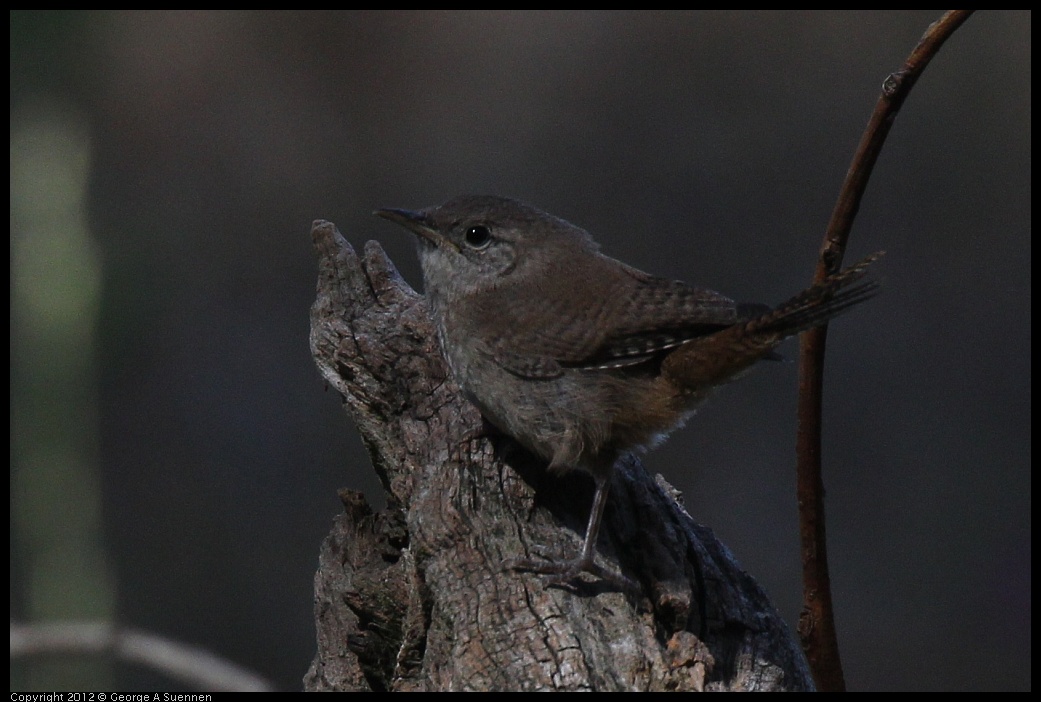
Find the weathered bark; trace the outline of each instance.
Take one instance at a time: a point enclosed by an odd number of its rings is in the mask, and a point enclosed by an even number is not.
[[[323,545],[315,586],[318,653],[304,681],[308,690],[806,690],[813,684],[800,648],[759,587],[708,530],[692,521],[665,480],[652,478],[634,457],[618,467],[600,536],[599,556],[639,584],[640,593],[626,593],[600,580],[572,588],[545,586],[541,576],[504,569],[503,560],[542,554],[571,556],[579,550],[592,495],[592,482],[585,474],[554,476],[507,437],[495,434],[461,395],[442,357],[425,301],[404,282],[377,243],[370,242],[360,258],[330,222],[317,221],[311,231],[320,257],[317,298],[311,313],[311,345],[316,362],[358,426],[387,495],[388,508],[375,514],[358,493],[342,492],[345,509]]]

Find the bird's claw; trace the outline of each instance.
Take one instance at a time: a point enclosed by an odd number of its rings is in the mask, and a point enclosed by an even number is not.
[[[628,577],[599,565],[591,558],[579,558],[561,561],[544,561],[522,558],[507,559],[504,563],[504,568],[511,570],[535,573],[548,576],[542,580],[546,586],[558,585],[575,587],[586,581],[581,577],[584,573],[599,579],[625,592],[638,592],[638,585]]]

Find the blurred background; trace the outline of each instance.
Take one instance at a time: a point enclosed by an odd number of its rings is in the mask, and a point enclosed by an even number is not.
[[[332,219],[355,246],[377,238],[414,287],[422,286],[412,243],[402,230],[369,215],[375,207],[423,208],[464,192],[518,197],[591,230],[607,254],[649,271],[713,288],[742,300],[777,303],[806,285],[842,178],[887,74],[899,67],[938,12],[675,13],[215,12],[11,12],[11,16],[11,618],[17,622],[105,618],[205,648],[267,677],[277,688],[297,689],[315,651],[311,585],[321,541],[338,511],[337,488],[363,489],[377,508],[384,504],[367,456],[335,393],[324,388],[308,350],[308,316],[317,274],[309,231],[314,218]],[[883,293],[831,327],[826,387],[824,461],[837,624],[849,686],[874,690],[1029,689],[1031,652],[1030,311],[1031,14],[1025,12],[978,12],[955,34],[917,84],[894,126],[857,220],[847,262],[882,248]],[[690,514],[714,529],[795,626],[801,602],[794,478],[796,364],[768,364],[723,390],[645,463],[684,492]],[[12,664],[12,689],[181,689],[185,684],[121,662],[52,658]]]

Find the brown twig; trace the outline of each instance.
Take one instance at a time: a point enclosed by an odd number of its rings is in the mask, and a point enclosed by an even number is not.
[[[827,561],[820,451],[821,435],[823,363],[825,352],[827,326],[821,326],[804,334],[800,351],[797,447],[797,488],[803,568],[804,602],[799,624],[799,634],[819,691],[845,691],[845,684],[837,643]],[[946,40],[973,12],[965,10],[947,12],[929,27],[901,69],[885,78],[880,96],[854,156],[827,229],[814,278],[817,283],[840,268],[852,225],[875,163],[898,111],[918,78]]]

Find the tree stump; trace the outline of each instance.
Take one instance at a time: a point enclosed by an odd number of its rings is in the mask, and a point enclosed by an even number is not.
[[[361,258],[330,222],[316,221],[311,232],[320,259],[317,298],[311,310],[311,348],[317,365],[357,425],[386,493],[387,508],[376,514],[360,494],[343,490],[344,511],[323,544],[314,588],[318,651],[304,682],[307,690],[401,691],[496,690],[686,691],[703,690],[813,690],[808,665],[795,639],[758,584],[742,570],[710,530],[694,522],[671,487],[660,477],[651,477],[635,457],[625,458],[617,467],[601,531],[598,557],[640,585],[637,593],[594,579],[569,586],[546,586],[541,576],[506,569],[507,558],[572,555],[579,550],[594,489],[590,477],[579,472],[556,477],[512,440],[491,430],[455,384],[443,359],[425,299],[404,282],[377,242],[368,242]]]

